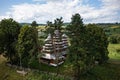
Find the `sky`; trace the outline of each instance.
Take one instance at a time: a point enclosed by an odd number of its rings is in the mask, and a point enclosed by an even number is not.
[[[23,22],[27,23],[31,23],[33,21],[37,21],[37,23],[46,23],[48,21],[54,21],[54,19],[58,18],[63,17],[64,22],[70,22],[71,20],[72,15],[76,14],[74,13],[79,13],[83,19],[83,22],[86,23],[111,23],[120,22],[120,0],[0,0],[0,20],[4,19],[5,18],[12,18],[18,22],[23,23]]]

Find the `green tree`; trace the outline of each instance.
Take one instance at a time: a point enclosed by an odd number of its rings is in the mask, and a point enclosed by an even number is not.
[[[69,58],[73,65],[74,74],[75,78],[75,80],[80,80],[80,77],[82,73],[83,73],[85,68],[86,68],[86,64],[87,54],[85,43],[86,43],[86,39],[85,36],[86,38],[85,33],[86,35],[86,30],[83,24],[83,22],[81,16],[78,14],[76,14],[72,16],[71,20],[70,25],[67,26],[67,31],[70,39],[70,43],[71,45],[69,51]]]
[[[50,34],[48,33],[52,33],[53,35],[54,29],[55,31],[54,24],[52,22],[48,21],[47,22],[46,29],[45,33]]]
[[[0,53],[1,55],[4,51],[4,44],[3,46],[4,42],[5,34],[3,33],[1,29],[0,30]]]
[[[0,23],[0,48],[2,52],[3,54],[4,52],[4,56],[8,58],[8,60],[12,62],[17,58],[16,55],[16,51],[15,47],[17,42],[18,36],[20,30],[20,26],[19,23],[18,23],[11,18],[9,19],[3,19]]]
[[[63,23],[62,18],[61,16],[60,18],[56,18],[56,20],[54,20],[54,25],[55,29],[61,30],[62,28]]]
[[[62,30],[63,20],[62,22],[62,17],[58,18],[57,17],[54,21],[54,23],[53,23],[49,21],[47,21],[46,30],[47,35],[49,33],[53,34],[54,30],[59,29],[57,30]]]
[[[113,44],[117,44],[120,43],[120,35],[118,34],[114,34],[110,36],[109,35],[108,41],[109,39],[109,42]]]
[[[37,27],[38,25],[36,21],[33,21],[31,24],[32,27]]]
[[[100,62],[98,63],[103,63],[107,61],[108,59],[108,50],[107,49],[108,45],[107,36],[106,37],[105,33],[101,27],[97,27],[97,25],[93,24],[89,24],[89,26],[88,24],[86,28],[88,33],[87,32],[88,37],[88,41],[87,45],[89,46],[88,50],[90,53],[90,55],[91,53],[93,58],[92,59],[94,62],[96,60]]]
[[[18,53],[20,60],[20,65],[24,64],[24,66],[27,66],[31,64],[31,61],[33,61],[33,58],[37,58],[38,52],[38,38],[36,29],[34,27],[30,27],[26,25],[24,26],[20,29],[20,33],[18,37],[18,43],[17,47]]]

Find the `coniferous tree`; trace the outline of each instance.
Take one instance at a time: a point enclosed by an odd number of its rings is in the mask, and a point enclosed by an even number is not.
[[[59,29],[57,30],[62,30],[63,20],[62,22],[62,17],[58,18],[57,17],[54,21],[54,23],[53,23],[49,21],[47,21],[46,30],[45,32],[48,34],[49,33],[53,34],[54,30]]]
[[[81,16],[78,14],[76,14],[72,16],[71,20],[70,25],[67,26],[68,34],[69,34],[70,42],[71,45],[69,50],[70,54],[69,52],[69,57],[73,65],[75,80],[80,80],[80,77],[86,67],[86,62],[87,56],[86,52],[87,54],[86,50],[86,46],[84,45],[86,41],[85,35],[86,31],[86,30],[83,24]]]
[[[76,15],[73,15],[71,19],[72,19],[70,25],[66,26],[68,27],[66,28],[70,39],[70,44],[71,44],[69,48],[69,59],[72,63],[73,64],[73,68],[75,79],[76,80],[80,80],[80,76],[85,73],[93,67],[96,60],[100,62],[101,63],[103,63],[107,61],[108,59],[108,49],[107,51],[108,43],[107,38],[102,28],[97,27],[94,25],[88,25],[86,28],[83,24],[81,16],[78,14],[74,14]]]

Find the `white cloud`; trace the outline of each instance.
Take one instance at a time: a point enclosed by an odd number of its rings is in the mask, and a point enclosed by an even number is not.
[[[71,16],[75,13],[80,13],[84,21],[88,23],[91,22],[116,22],[120,21],[120,16],[118,12],[120,11],[120,5],[119,7],[120,1],[118,0],[101,0],[102,4],[102,5],[99,9],[90,5],[90,4],[85,5],[83,4],[82,3],[83,0],[61,0],[63,1],[59,0],[44,0],[47,2],[43,4],[42,4],[38,2],[43,0],[34,0],[32,1],[36,1],[39,3],[34,4],[22,3],[24,4],[14,5],[11,7],[11,11],[7,12],[6,15],[2,16],[0,16],[0,20],[1,19],[5,17],[11,17],[15,19],[16,21],[23,22],[33,22],[31,21],[35,20],[39,23],[47,23],[45,22],[49,20],[51,21],[52,19],[52,22],[55,18],[60,17],[62,16],[65,22],[69,22],[71,18]],[[88,3],[88,0],[87,1]]]
[[[35,2],[41,2],[45,1],[50,2],[57,2],[62,0],[32,0]]]

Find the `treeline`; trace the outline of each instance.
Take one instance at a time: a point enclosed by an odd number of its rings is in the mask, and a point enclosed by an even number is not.
[[[31,64],[34,57],[35,59],[38,54],[39,45],[38,44],[38,36],[37,29],[34,27],[38,25],[34,22],[31,25],[31,26],[26,25],[22,26],[17,22],[10,18],[11,19],[4,19],[1,21],[0,22],[0,54],[2,54],[7,58],[9,63],[18,65],[23,66],[21,65],[27,66]]]
[[[70,25],[67,26],[67,28],[68,34],[70,38],[70,42],[71,44],[69,48],[69,58],[73,65],[75,80],[80,80],[80,77],[87,72],[93,67],[94,67],[95,62],[99,63],[97,64],[102,64],[106,62],[108,59],[108,49],[107,51],[108,44],[107,37],[104,32],[102,28],[98,27],[94,24],[90,24],[86,26],[83,24],[81,16],[78,14],[76,14],[72,16]]]
[[[60,18],[55,19],[53,23],[49,21],[47,22],[46,29],[45,33],[53,33],[53,30],[58,29],[64,32],[68,35],[70,42],[69,50],[68,55],[68,60],[72,67],[75,79],[76,80],[80,80],[80,77],[84,74],[88,72],[89,70],[95,66],[95,63],[102,64],[107,62],[108,58],[108,49],[107,51],[108,44],[107,37],[103,29],[94,24],[84,25],[84,24],[80,15],[81,14],[76,14],[72,16],[70,24],[67,24],[67,26],[63,31],[62,25],[63,27],[63,22],[62,17]],[[14,64],[17,64],[21,66],[31,67],[34,66],[38,66],[39,62],[38,63],[38,59],[40,56],[40,48],[41,44],[39,44],[37,31],[36,26],[38,26],[36,22],[37,21],[33,21],[31,25],[31,26],[26,25],[22,26],[17,22],[12,19],[2,19],[4,20],[0,21],[0,53],[4,55],[8,60],[10,62]]]
[[[119,44],[120,42],[120,24],[115,25],[117,24],[113,25],[108,26],[110,27],[105,27],[102,29],[106,32],[105,33],[108,37],[108,41],[113,44]]]

